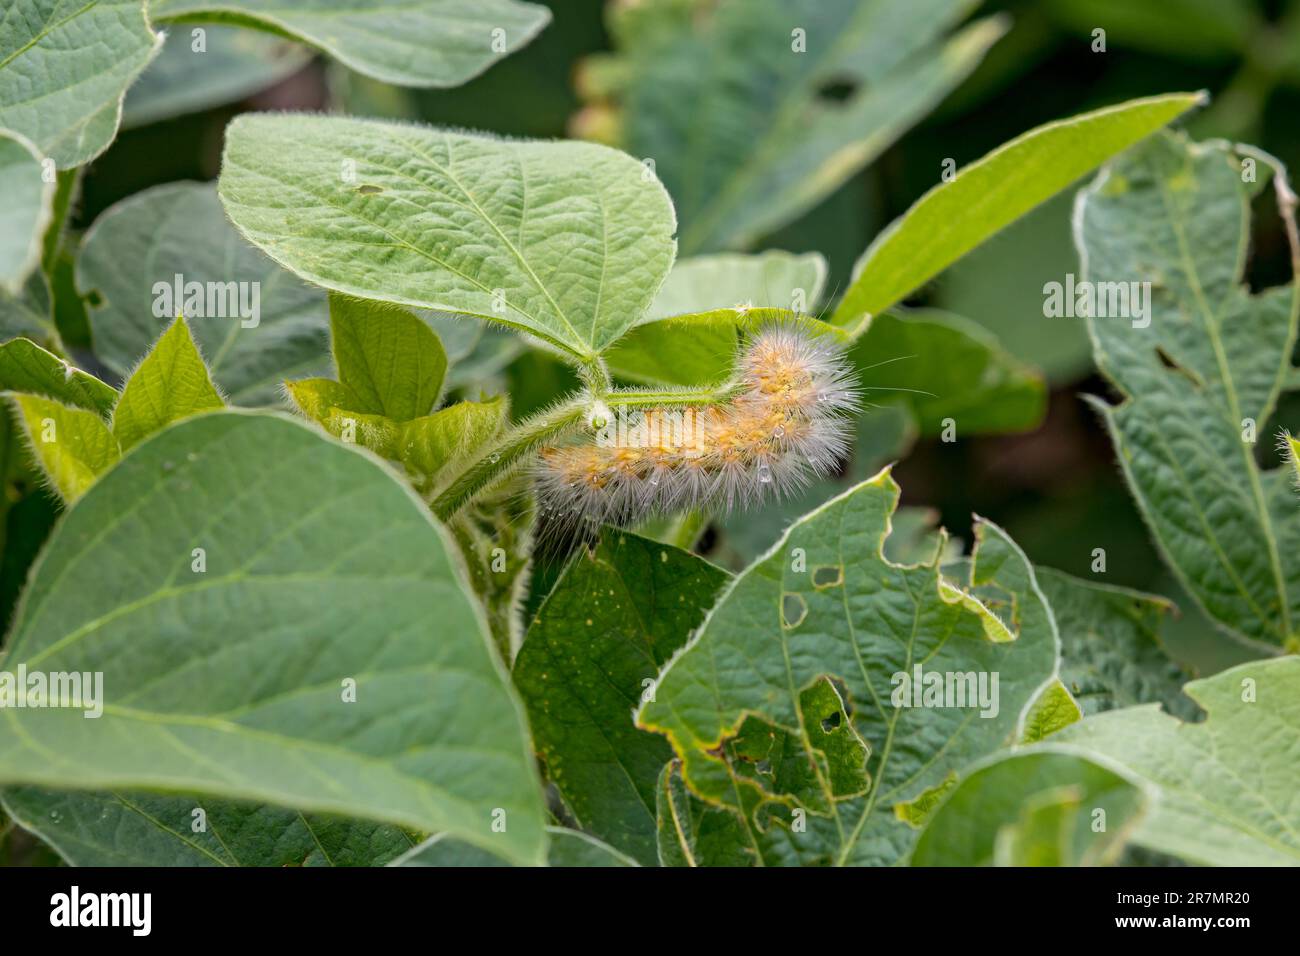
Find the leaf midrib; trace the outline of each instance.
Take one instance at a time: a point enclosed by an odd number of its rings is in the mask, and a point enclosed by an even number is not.
[[[1234,428],[1242,419],[1235,381],[1224,350],[1215,314],[1206,298],[1188,243],[1182,220],[1178,214],[1165,177],[1156,177],[1163,205],[1178,244],[1179,256],[1190,285],[1207,335],[1211,342],[1219,372],[1230,406],[1229,426]],[[1258,523],[1268,547],[1270,566],[1279,602],[1282,621],[1281,640],[1285,642],[1291,633],[1290,607],[1278,546],[1264,498],[1257,467],[1245,442],[1237,442],[1250,484],[1252,500]],[[1261,619],[1266,624],[1270,619],[1265,617]]]
[[[0,61],[0,70],[4,69],[13,61],[37,45],[54,31],[97,6],[101,0],[90,0],[84,6],[76,10],[57,22],[47,22],[41,30],[22,46]],[[18,8],[16,4],[12,9],[16,12]]]
[[[308,198],[355,219],[392,239],[394,248],[405,248],[428,260],[440,268],[467,281],[481,292],[489,295],[494,291],[474,277],[458,270],[414,243],[395,233],[386,226],[362,216],[353,208],[335,203],[328,197],[308,189],[299,182],[290,183],[273,177],[250,166],[242,166],[243,172],[259,176],[279,187],[299,190]],[[523,331],[549,342],[564,351],[576,354],[573,343],[567,342],[545,332],[546,324],[514,303],[507,301],[508,307],[529,321],[531,325],[518,325]],[[447,306],[411,305],[416,308],[437,308],[455,314],[472,315],[490,322],[509,324],[499,316],[468,312]],[[294,267],[284,263],[285,268],[294,271]],[[300,241],[305,237],[292,236]]]

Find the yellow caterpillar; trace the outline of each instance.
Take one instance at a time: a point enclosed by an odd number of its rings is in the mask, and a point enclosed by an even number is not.
[[[737,359],[735,379],[726,401],[699,406],[661,407],[615,415],[601,405],[588,418],[596,433],[593,441],[542,448],[536,483],[542,514],[565,523],[586,521],[622,525],[685,509],[724,510],[755,505],[805,486],[811,479],[834,472],[850,450],[852,425],[848,416],[859,407],[859,395],[854,373],[843,346],[829,335],[816,335],[795,325],[776,325],[758,331],[746,343]]]

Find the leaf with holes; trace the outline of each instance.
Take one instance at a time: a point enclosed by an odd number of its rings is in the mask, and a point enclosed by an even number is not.
[[[84,685],[78,709],[0,709],[0,784],[94,791],[152,789],[251,801],[388,822],[428,832],[448,832],[523,864],[544,859],[543,809],[520,706],[488,644],[482,613],[467,594],[458,557],[421,502],[373,458],[328,440],[313,429],[279,414],[219,411],[180,422],[141,444],[100,480],[60,523],[34,569],[6,648],[3,670],[103,674],[94,694]],[[98,719],[85,719],[83,709],[103,709]]]
[[[1168,711],[1184,719],[1193,719],[1197,709],[1181,690],[1191,675],[1170,657],[1161,640],[1160,628],[1174,607],[1166,598],[1075,578],[1051,569],[1037,568],[1037,579],[1053,610],[1062,640],[1061,679],[1086,715],[1141,703],[1162,703]]]
[[[1256,441],[1271,415],[1290,364],[1300,310],[1300,286],[1295,282],[1252,295],[1243,281],[1250,220],[1249,201],[1259,185],[1243,182],[1243,154],[1221,141],[1195,145],[1176,135],[1161,135],[1109,168],[1080,197],[1075,226],[1085,276],[1077,300],[1096,299],[1089,322],[1098,366],[1124,397],[1116,406],[1094,399],[1111,435],[1128,484],[1167,561],[1188,592],[1224,632],[1263,649],[1300,649],[1300,509],[1296,508],[1291,474],[1285,469],[1263,472],[1256,461]],[[1290,187],[1278,184],[1284,204]]]
[[[624,5],[615,9],[610,21],[618,47],[615,90],[598,90],[603,100],[612,91],[619,105],[619,144],[637,156],[652,158],[678,206],[683,226],[682,247],[688,254],[746,247],[810,209],[916,123],[968,75],[1006,28],[1001,19],[986,19],[946,36],[971,8],[964,0],[728,0],[688,3]]]
[[[228,215],[245,237],[302,278],[349,295],[470,316],[511,326],[586,361],[594,358],[644,315],[668,272],[675,253],[673,207],[658,180],[633,158],[598,145],[568,142],[511,141],[413,126],[333,117],[240,115],[228,128],[219,191]]]
[[[744,828],[750,860],[772,863],[882,864],[904,861],[917,837],[903,810],[963,766],[1018,738],[1031,705],[1057,677],[1058,640],[1052,616],[1023,554],[996,526],[980,521],[970,583],[960,587],[940,575],[937,552],[930,565],[896,566],[881,555],[900,490],[885,471],[798,520],[777,545],[726,589],[699,632],[661,673],[655,699],[640,707],[638,725],[666,734],[683,763],[684,780],[698,795],[737,814]],[[869,756],[854,776],[846,775],[844,742],[830,745],[838,735],[861,741]]]

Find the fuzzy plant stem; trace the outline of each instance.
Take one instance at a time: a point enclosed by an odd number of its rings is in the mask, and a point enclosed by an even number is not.
[[[561,436],[581,423],[590,404],[590,399],[584,395],[537,414],[510,430],[469,465],[431,504],[433,513],[445,522],[492,485],[498,479],[523,461],[542,444]]]
[[[612,408],[646,409],[667,406],[672,407],[706,405],[725,400],[736,389],[731,384],[717,388],[698,390],[629,390],[584,392],[530,418],[508,431],[477,458],[432,501],[431,508],[438,518],[446,522],[541,446],[559,438],[581,424],[593,407],[600,403]]]
[[[738,390],[738,386],[729,384],[715,388],[695,390],[680,389],[644,390],[630,389],[610,392],[601,396],[601,400],[609,407],[614,408],[648,409],[658,407],[675,407],[709,405],[725,401]]]

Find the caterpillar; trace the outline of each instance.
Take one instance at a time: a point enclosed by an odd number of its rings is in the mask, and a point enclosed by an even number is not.
[[[725,400],[703,405],[664,406],[615,416],[602,402],[587,415],[595,440],[541,448],[535,484],[541,514],[564,524],[592,522],[622,526],[688,509],[712,512],[752,506],[788,494],[837,469],[850,451],[852,430],[850,415],[859,408],[859,390],[853,368],[840,341],[797,325],[783,324],[759,328],[741,347]]]

